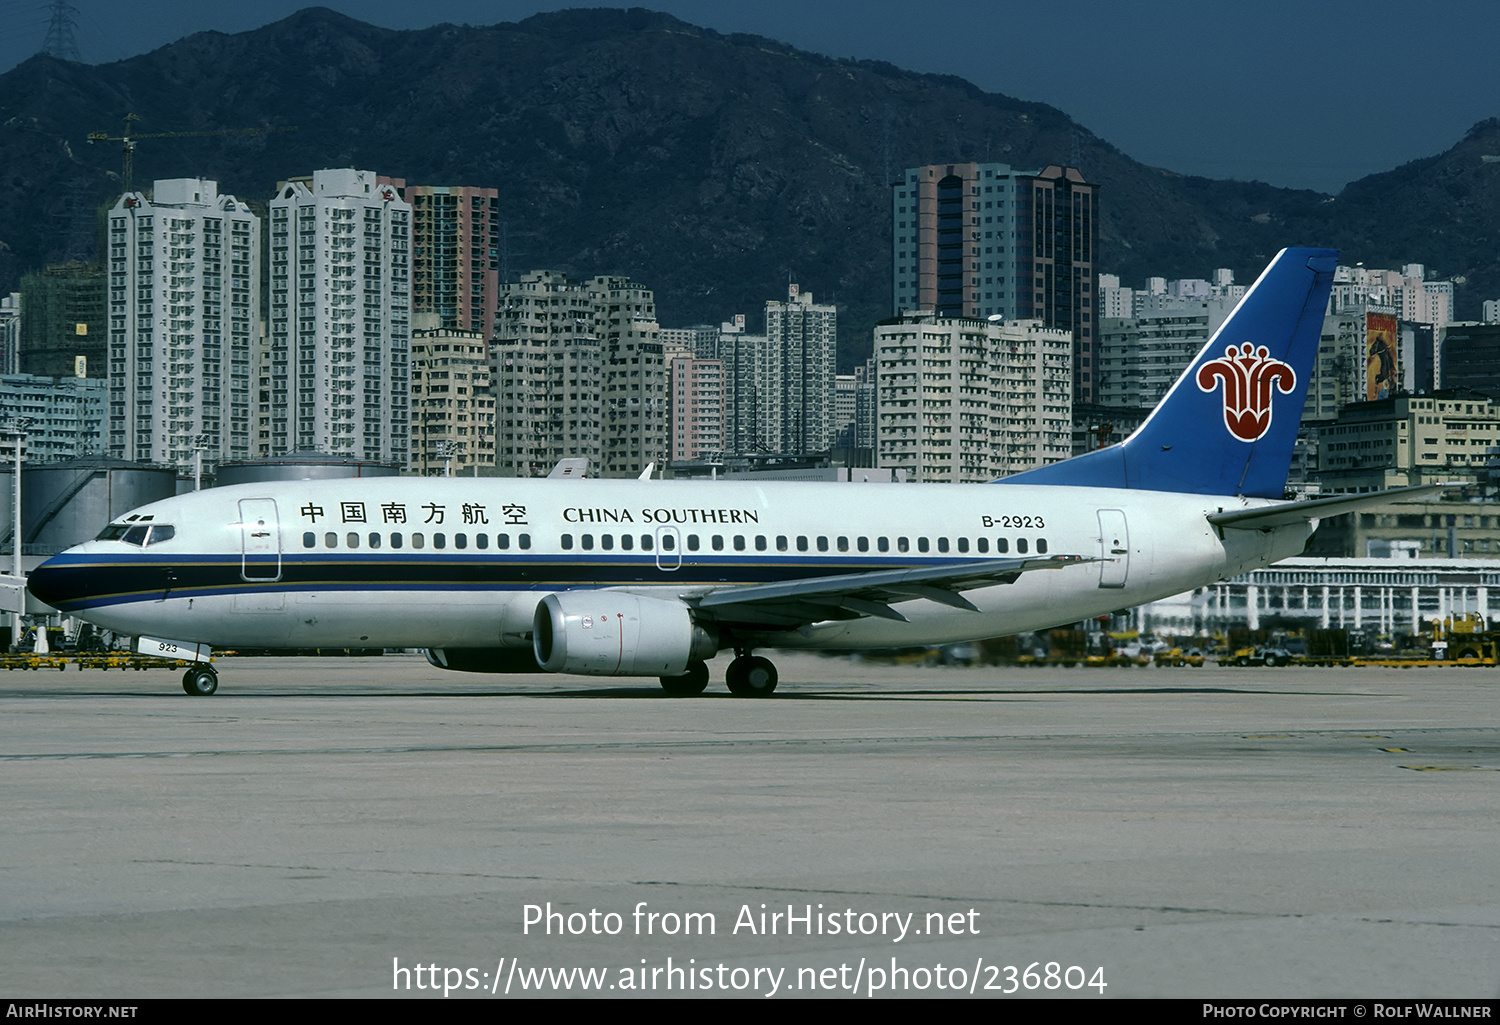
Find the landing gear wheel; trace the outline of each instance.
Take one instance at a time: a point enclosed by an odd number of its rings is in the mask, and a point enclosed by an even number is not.
[[[218,684],[217,674],[214,669],[207,667],[192,667],[184,674],[182,686],[185,692],[190,695],[197,696],[210,696],[216,692]]]
[[[770,696],[777,686],[778,676],[775,666],[769,659],[757,656],[742,656],[733,660],[726,671],[726,682],[729,690],[737,696],[762,698]]]
[[[704,691],[709,681],[710,674],[706,662],[696,661],[688,664],[685,673],[679,676],[664,676],[659,678],[662,687],[670,696],[692,696],[700,694]]]

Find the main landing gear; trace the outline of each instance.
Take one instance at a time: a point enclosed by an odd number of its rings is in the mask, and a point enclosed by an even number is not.
[[[761,698],[770,696],[777,686],[778,674],[774,664],[767,658],[750,655],[742,649],[726,670],[726,683],[731,693],[737,696]],[[702,693],[708,684],[710,672],[705,662],[697,661],[688,664],[683,675],[658,678],[663,688],[671,696],[692,696]]]
[[[183,676],[183,689],[187,694],[195,696],[210,696],[216,692],[218,685],[218,679],[216,670],[210,666],[203,665],[190,667]]]
[[[770,696],[778,684],[778,673],[773,663],[767,658],[739,653],[726,669],[726,683],[731,693],[737,696],[762,698]]]

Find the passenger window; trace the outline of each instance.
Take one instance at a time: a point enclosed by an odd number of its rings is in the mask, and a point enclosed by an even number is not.
[[[510,539],[508,534],[501,533],[497,535],[496,541],[498,550],[508,550],[510,546]]]
[[[929,552],[929,540],[925,536],[917,538],[917,548],[919,552],[924,553]]]
[[[1036,543],[1037,553],[1040,554],[1046,554],[1048,550],[1048,545],[1046,539],[1039,538]]]
[[[519,547],[523,550],[529,550],[532,546],[532,540],[529,534],[522,534],[518,536],[518,541]]]
[[[562,534],[560,541],[560,546],[562,550],[567,551],[572,550],[574,542],[573,536],[570,534]]]
[[[620,545],[622,550],[629,551],[633,549],[634,545],[634,539],[633,535],[626,534],[621,536]]]
[[[700,540],[698,535],[694,534],[687,535],[687,549],[690,551],[698,551],[700,547]]]
[[[1007,553],[1009,549],[1008,540],[1002,537],[1003,538],[997,538],[995,544],[996,553],[1003,554]]]
[[[959,538],[957,541],[957,551],[960,553],[967,553],[969,550],[969,539],[965,538]]]
[[[674,534],[670,533],[663,533],[660,538],[661,544],[662,551],[674,551],[676,538]]]
[[[442,549],[446,547],[446,538],[444,533],[438,532],[433,534],[433,547],[436,549]]]
[[[487,550],[489,546],[489,540],[488,535],[482,534],[478,534],[475,539],[477,548],[481,550]]]
[[[586,551],[594,550],[594,538],[592,534],[585,534],[581,536],[581,548]]]
[[[612,534],[606,534],[600,536],[600,546],[602,550],[609,551],[614,549],[614,539]]]
[[[724,541],[723,537],[719,535],[714,535],[711,540],[711,546],[714,551],[722,551],[724,548]]]
[[[733,539],[733,546],[735,551],[746,551],[746,541],[744,535],[735,535]]]
[[[334,532],[327,532],[325,535],[325,547],[329,549],[333,549],[337,548],[337,534]]]
[[[351,549],[358,549],[360,540],[358,532],[347,532],[346,539],[347,547]]]
[[[372,531],[368,536],[368,546],[372,549],[379,549],[381,546],[381,534]]]
[[[976,544],[978,553],[988,553],[989,549],[989,542],[987,538],[982,537],[977,539]]]
[[[456,549],[466,549],[468,544],[467,535],[463,533],[455,534],[454,543]]]
[[[822,552],[827,552],[829,549],[828,538],[825,536],[818,536],[816,543],[817,551]]]
[[[797,550],[800,552],[807,552],[809,549],[808,537],[799,535],[797,538]]]
[[[847,536],[839,536],[837,539],[837,550],[840,552],[847,552],[849,549],[849,544]]]
[[[763,552],[767,550],[767,540],[765,536],[761,535],[757,535],[755,538],[755,550]]]
[[[937,539],[936,543],[938,552],[945,553],[949,551],[949,541],[945,536]]]
[[[866,536],[861,536],[856,539],[856,547],[859,552],[865,552],[869,551],[869,540]]]
[[[414,532],[411,536],[411,547],[415,549],[423,549],[425,540],[424,534],[420,532]]]
[[[1024,538],[1019,538],[1016,545],[1018,554],[1027,554],[1028,550],[1028,541]]]
[[[390,546],[394,549],[400,549],[403,545],[403,535],[398,532],[394,532],[390,538]]]
[[[303,542],[304,548],[311,549],[316,547],[316,536],[314,532],[305,532],[303,536]]]
[[[909,552],[910,548],[909,538],[904,537],[897,537],[897,550],[902,553]]]
[[[640,540],[640,551],[653,551],[653,539],[651,534],[642,534]]]
[[[888,552],[890,549],[889,538],[882,536],[877,539],[877,549],[881,552]]]

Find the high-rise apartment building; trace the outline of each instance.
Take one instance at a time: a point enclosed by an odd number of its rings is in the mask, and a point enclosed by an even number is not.
[[[32,463],[53,462],[103,454],[106,413],[109,394],[108,382],[102,377],[47,377],[24,374],[0,375],[0,418],[22,417],[30,421],[24,441],[23,454],[26,461]],[[9,456],[15,458],[13,446]]]
[[[766,302],[766,341],[776,355],[774,399],[777,405],[772,415],[779,421],[777,452],[808,454],[825,451],[832,443],[836,432],[834,384],[837,346],[837,315],[835,305],[814,303],[812,295],[794,283],[789,285],[787,300]]]
[[[0,296],[0,374],[13,374],[19,372],[19,358],[21,319],[21,293],[15,292]]]
[[[767,301],[765,334],[748,334],[743,313],[720,326],[716,355],[724,364],[726,392],[726,450],[730,455],[785,454],[809,454],[827,451],[837,435],[835,376],[837,343],[837,307],[813,302],[813,295],[790,283],[786,301]]]
[[[1053,165],[1028,173],[1000,163],[956,163],[908,168],[892,190],[894,312],[931,311],[947,316],[1038,320],[1048,327],[1069,331],[1074,339],[1074,395],[1079,402],[1093,401],[1096,382],[1097,315],[1095,290],[1098,186],[1087,182],[1076,168]]]
[[[724,366],[726,395],[725,449],[727,454],[743,456],[779,452],[779,427],[771,412],[777,405],[772,397],[779,385],[779,359],[765,334],[748,334],[745,314],[736,314],[732,321],[721,323],[715,354]]]
[[[180,473],[192,472],[200,448],[206,467],[251,456],[253,347],[261,329],[260,282],[260,220],[244,202],[218,193],[215,181],[192,178],[156,181],[151,198],[138,191],[123,195],[109,213],[107,242],[109,419],[107,448],[114,457],[175,465]]]
[[[1430,324],[1439,329],[1453,320],[1454,284],[1450,281],[1426,281],[1424,265],[1408,264],[1399,271],[1372,269],[1359,265],[1354,267],[1340,266],[1336,268],[1334,284],[1330,296],[1329,310],[1333,313],[1342,313],[1353,307],[1379,306],[1387,309],[1401,321]]]
[[[850,375],[837,375],[835,383],[836,434],[835,444],[845,448],[874,450],[876,427],[876,363],[873,355]]]
[[[409,445],[411,266],[411,208],[394,184],[380,181],[374,172],[347,168],[318,170],[310,179],[290,181],[279,187],[270,207],[270,327],[273,454],[309,451],[406,465]]]
[[[635,476],[652,464],[661,470],[668,460],[668,419],[667,372],[654,303],[654,293],[623,276],[604,276],[592,278],[586,285],[594,306],[597,329],[601,339],[603,360],[602,387],[604,413],[603,434],[603,473],[607,476]]]
[[[1098,361],[1101,372],[1096,394],[1098,405],[1128,408],[1154,408],[1227,317],[1238,301],[1226,298],[1180,300],[1147,308],[1133,316],[1102,319],[1099,326],[1100,339]]]
[[[437,315],[439,328],[481,332],[487,337],[493,328],[498,296],[499,192],[492,188],[407,185],[403,192],[412,209],[412,312]]]
[[[1067,333],[1030,321],[1004,322],[915,313],[882,322],[875,329],[874,356],[877,366],[878,466],[904,470],[908,480],[927,482],[981,482],[1069,458],[1071,451],[1072,390],[1071,379],[1072,340]]]
[[[671,399],[671,461],[676,462],[689,462],[722,456],[725,451],[725,371],[723,362],[716,359],[703,359],[686,352],[680,352],[669,361],[669,383]]]
[[[626,278],[603,276],[580,282],[554,270],[524,273],[519,282],[502,284],[492,352],[496,400],[496,464],[500,475],[543,476],[560,458],[585,457],[606,476],[635,476],[653,461],[661,468],[667,459],[668,408],[665,365],[652,292]]]
[[[45,267],[41,272],[24,275],[21,284],[21,306],[25,314],[21,321],[17,372],[46,376],[74,376],[80,356],[84,361],[87,372],[97,377],[106,377],[105,361],[109,343],[106,325],[106,277],[104,267],[75,261]]]
[[[482,332],[419,326],[413,330],[411,345],[411,398],[412,436],[409,470],[420,477],[440,474],[447,468],[454,476],[492,473],[495,462],[494,439],[495,405],[487,338]],[[436,314],[417,314],[415,323],[430,325],[437,320]]]

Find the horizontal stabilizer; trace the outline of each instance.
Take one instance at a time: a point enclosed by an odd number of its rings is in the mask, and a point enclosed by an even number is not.
[[[1394,502],[1431,496],[1455,485],[1439,483],[1367,493],[1335,496],[1250,509],[1228,511],[1211,514],[1206,518],[1215,526],[1238,529],[1266,529],[1303,523],[1316,519],[1326,518]]]

